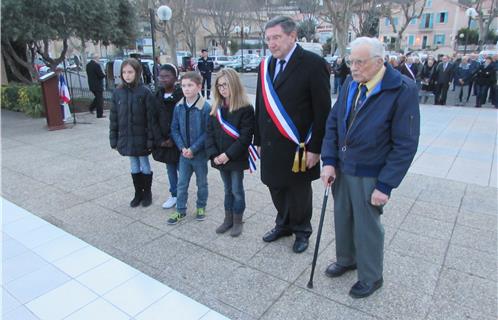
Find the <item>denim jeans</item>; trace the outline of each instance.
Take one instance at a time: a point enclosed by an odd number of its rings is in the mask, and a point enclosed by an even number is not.
[[[245,203],[245,193],[243,185],[244,172],[241,170],[230,171],[226,171],[220,170],[221,177],[223,181],[224,185],[224,207],[225,211],[229,211],[235,214],[242,214],[244,211],[246,206]]]
[[[190,179],[193,173],[195,172],[197,188],[197,199],[196,204],[197,208],[205,208],[207,203],[208,193],[208,189],[207,174],[208,168],[206,156],[202,156],[198,155],[192,159],[188,159],[182,156],[180,157],[179,166],[179,176],[177,188],[177,197],[176,210],[180,213],[186,213],[188,196],[188,190]]]
[[[338,94],[339,90],[340,84],[339,78],[335,75],[334,76],[334,81],[333,94]]]
[[[171,193],[172,197],[177,197],[178,172],[179,164],[177,163],[167,163],[166,166],[168,178],[170,186],[169,191]]]
[[[151,174],[151,169],[148,156],[130,156],[131,173],[134,174],[142,172],[143,173],[148,175]]]

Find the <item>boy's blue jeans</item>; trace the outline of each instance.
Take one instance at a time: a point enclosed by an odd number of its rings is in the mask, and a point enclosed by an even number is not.
[[[142,173],[147,175],[151,174],[151,169],[148,156],[130,156],[131,174],[136,174],[142,172]]]
[[[170,186],[169,190],[170,192],[172,197],[177,197],[178,172],[179,164],[177,163],[167,163],[166,166],[168,178]]]
[[[190,179],[193,173],[195,172],[197,188],[197,195],[196,208],[205,208],[207,203],[208,193],[208,189],[207,174],[208,170],[207,159],[205,155],[197,155],[192,159],[188,159],[180,155],[179,168],[179,176],[177,188],[177,199],[176,208],[177,212],[184,214],[186,213],[188,196],[188,190]]]
[[[226,171],[220,170],[221,177],[223,181],[224,185],[224,209],[235,214],[243,214],[246,206],[245,201],[245,194],[243,184],[244,172],[243,170],[233,171]]]

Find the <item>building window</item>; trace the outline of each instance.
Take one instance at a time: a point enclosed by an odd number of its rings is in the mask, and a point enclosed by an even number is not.
[[[421,21],[419,26],[421,30],[422,29],[431,29],[433,26],[433,18],[434,14],[432,13],[424,13],[421,17]]]
[[[436,34],[434,37],[434,45],[444,45],[445,43],[445,35],[443,34]]]
[[[409,48],[412,48],[414,44],[415,40],[415,36],[413,35],[408,35],[407,40],[408,40],[407,43]]]
[[[393,23],[396,27],[398,24],[398,17],[394,17],[393,19]]]
[[[431,8],[432,6],[432,0],[427,0],[426,2],[426,6],[424,7],[428,8]]]
[[[448,12],[440,12],[438,15],[438,23],[447,23],[448,16]]]
[[[390,21],[389,18],[385,18],[385,26],[389,26],[390,25]]]
[[[417,22],[417,18],[413,18],[411,19],[409,24],[411,25],[415,25]]]

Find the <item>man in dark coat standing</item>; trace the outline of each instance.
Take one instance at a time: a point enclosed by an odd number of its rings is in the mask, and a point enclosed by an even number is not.
[[[263,183],[268,186],[277,214],[274,228],[263,236],[264,242],[272,242],[284,236],[296,235],[293,251],[299,253],[306,250],[312,230],[310,221],[312,216],[312,193],[311,182],[319,178],[320,169],[319,160],[325,122],[331,106],[329,74],[325,60],[317,55],[301,48],[296,42],[297,35],[296,24],[291,18],[280,16],[272,19],[265,25],[265,38],[272,56],[263,60],[259,71],[256,98],[256,123],[254,143],[260,149],[261,161],[261,178]]]
[[[89,57],[91,60],[87,63],[86,67],[86,71],[88,80],[89,90],[94,94],[94,99],[91,104],[89,108],[90,113],[93,113],[96,109],[97,113],[97,118],[104,118],[103,111],[103,106],[104,100],[103,96],[104,86],[104,81],[105,75],[99,63],[99,56],[96,54],[90,54]]]
[[[383,63],[384,49],[383,44],[376,38],[359,37],[350,44],[351,50],[350,61],[352,78],[348,78],[327,120],[326,129],[322,150],[322,180],[326,186],[333,184],[335,233],[336,245],[336,261],[325,270],[328,277],[338,277],[349,271],[358,269],[358,281],[351,287],[350,294],[353,298],[362,298],[370,295],[383,285],[384,230],[381,221],[382,208],[389,200],[391,189],[398,187],[408,170],[417,150],[420,126],[420,119],[417,87],[415,82],[401,75],[388,64]]]
[[[435,105],[446,105],[447,94],[449,87],[449,85],[453,79],[453,73],[454,69],[452,63],[449,62],[449,58],[447,55],[443,55],[441,62],[438,65],[435,72],[436,93],[435,100]]]
[[[201,93],[203,97],[207,96],[208,101],[210,99],[211,87],[211,81],[212,73],[214,70],[214,63],[212,58],[208,57],[208,49],[201,49],[201,56],[198,60],[197,67],[201,74],[203,79]],[[204,90],[206,87],[206,95]]]

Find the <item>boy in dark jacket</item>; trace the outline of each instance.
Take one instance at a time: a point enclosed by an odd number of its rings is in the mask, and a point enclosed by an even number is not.
[[[153,109],[152,122],[152,128],[154,136],[154,148],[152,152],[153,158],[157,161],[166,163],[166,167],[170,186],[169,190],[172,195],[161,205],[165,210],[175,206],[177,199],[178,165],[180,153],[171,136],[171,125],[173,117],[173,113],[175,106],[183,97],[183,93],[180,86],[175,86],[178,72],[175,66],[171,64],[166,64],[160,67],[158,74],[158,79],[161,86],[156,94],[156,103]]]
[[[223,233],[232,227],[231,236],[236,237],[242,233],[242,219],[245,208],[245,193],[243,185],[244,170],[249,169],[250,165],[254,165],[255,158],[249,159],[249,147],[252,140],[255,125],[254,110],[248,101],[244,88],[236,72],[232,69],[223,69],[219,73],[215,83],[214,100],[207,129],[206,151],[213,167],[219,169],[224,186],[225,194],[224,202],[225,216],[224,222],[216,229],[216,233]],[[251,153],[256,151],[251,147]]]
[[[191,176],[195,172],[197,185],[197,201],[196,220],[201,221],[205,220],[205,209],[207,202],[208,193],[207,170],[207,158],[205,150],[206,129],[210,111],[210,105],[203,98],[200,94],[202,82],[202,77],[196,72],[186,72],[181,79],[181,85],[184,97],[175,107],[171,129],[171,134],[174,141],[181,153],[179,164],[179,177],[177,189],[177,197],[176,210],[171,216],[167,223],[171,225],[176,224],[186,216],[188,189]]]

